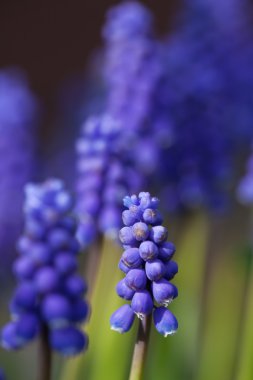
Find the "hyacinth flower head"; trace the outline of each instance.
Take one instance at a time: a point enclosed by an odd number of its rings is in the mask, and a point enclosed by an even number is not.
[[[224,63],[222,59],[226,45],[223,40],[219,40],[219,34],[216,30],[214,21],[204,6],[193,6],[188,5],[184,10],[174,32],[169,37],[167,43],[167,86],[168,106],[173,123],[176,127],[174,131],[174,140],[170,148],[164,153],[160,168],[160,178],[164,178],[161,198],[171,198],[172,202],[166,202],[166,204],[175,206],[175,211],[203,206],[213,212],[222,212],[228,208],[227,191],[230,185],[231,177],[231,140],[227,135],[225,111],[228,99],[225,95],[227,87]]]
[[[31,92],[25,77],[22,72],[14,69],[0,70],[0,175],[1,179],[0,184],[0,236],[1,254],[3,262],[7,260],[7,256],[11,257],[11,253],[14,249],[13,240],[14,242],[20,232],[22,221],[22,189],[26,182],[31,179],[34,172],[34,164],[36,141],[38,110],[38,105],[37,101]]]
[[[141,192],[139,196],[133,195],[124,198],[124,205],[126,209],[122,214],[123,222],[125,226],[119,231],[119,237],[123,247],[125,249],[119,262],[119,268],[126,275],[118,284],[116,288],[117,294],[122,298],[130,302],[122,306],[112,314],[110,321],[112,329],[121,333],[125,333],[131,328],[136,316],[142,320],[148,315],[153,314],[154,325],[159,333],[165,336],[175,333],[178,327],[177,321],[175,317],[166,307],[177,297],[178,293],[176,286],[170,282],[178,271],[178,267],[176,263],[172,258],[175,252],[175,247],[173,243],[167,241],[168,233],[167,228],[162,225],[162,217],[158,209],[159,200],[148,193]]]
[[[78,231],[78,237],[83,247],[87,246],[97,238],[98,234],[104,234],[111,238],[116,238],[118,229],[121,222],[121,199],[128,189],[138,187],[138,177],[134,171],[127,164],[124,153],[127,142],[122,131],[120,122],[106,114],[106,115],[90,117],[83,125],[80,136],[77,142],[76,147],[78,157],[77,164],[78,175],[77,190],[77,211],[80,221],[80,225]]]
[[[153,15],[144,5],[136,1],[127,1],[111,8],[107,13],[105,25],[103,30],[105,63],[104,78],[106,86],[106,93],[105,108],[110,114],[121,122],[125,136],[130,136],[131,140],[129,157],[137,168],[146,175],[153,173],[159,160],[160,145],[171,138],[171,124],[168,114],[164,93],[161,89],[165,70],[162,45],[154,38],[153,23]],[[142,156],[138,153],[142,151]]]
[[[88,306],[83,297],[86,291],[86,285],[82,277],[77,274],[77,258],[80,248],[75,236],[77,224],[72,212],[73,200],[61,181],[56,179],[51,179],[41,184],[28,184],[25,189],[26,197],[24,208],[25,218],[24,232],[18,243],[19,256],[14,263],[13,271],[17,281],[17,285],[10,303],[11,322],[3,327],[1,335],[1,344],[5,349],[12,350],[21,348],[38,336],[46,331],[46,338],[48,346],[62,355],[66,356],[78,354],[87,347],[87,336],[78,328],[79,324],[86,320],[88,313]]]

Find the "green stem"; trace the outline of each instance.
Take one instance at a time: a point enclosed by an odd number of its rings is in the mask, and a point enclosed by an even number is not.
[[[92,245],[89,250],[88,255],[88,259],[85,272],[85,278],[88,284],[88,290],[87,299],[91,300],[92,296],[92,292],[93,292],[97,277],[100,265],[101,260],[102,248],[103,240],[103,236],[99,235],[95,242]]]
[[[247,250],[248,259],[247,262],[247,266],[245,276],[244,288],[243,290],[242,299],[240,307],[241,311],[239,319],[237,336],[236,343],[235,348],[236,346],[234,360],[231,373],[231,380],[234,380],[238,378],[241,362],[242,362],[243,348],[245,336],[247,335],[247,328],[246,330],[247,322],[247,315],[249,312],[252,296],[253,267],[253,256],[252,258],[253,252],[253,210],[252,208],[250,213],[249,232],[249,246]]]
[[[147,354],[149,337],[150,333],[151,319],[151,315],[147,315],[149,316],[145,316],[143,320],[140,320],[139,325],[136,342],[135,344],[132,361],[131,369],[130,373],[129,380],[140,380],[144,377],[143,376],[145,361]]]
[[[37,380],[50,380],[51,376],[51,351],[48,340],[48,330],[46,326],[44,325],[41,332],[39,344],[39,362],[38,369]]]

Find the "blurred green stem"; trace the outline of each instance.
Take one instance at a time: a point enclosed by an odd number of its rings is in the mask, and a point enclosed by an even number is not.
[[[50,380],[51,376],[51,351],[48,340],[48,331],[47,327],[43,324],[42,329],[40,336],[39,347],[39,352],[38,369],[37,380]]]
[[[212,218],[209,222],[209,227],[208,240],[206,246],[205,259],[203,271],[200,300],[200,310],[198,327],[197,336],[197,349],[195,359],[195,370],[193,374],[193,378],[195,377],[202,348],[203,344],[204,331],[207,315],[208,296],[209,292],[210,285],[212,273],[214,269],[216,264],[217,254],[219,252],[217,248],[219,246],[221,237],[220,234],[221,228],[221,224],[218,219]]]
[[[136,342],[135,345],[133,355],[131,369],[130,373],[129,380],[140,380],[144,377],[143,376],[145,361],[147,354],[149,337],[150,333],[151,321],[151,315],[149,315],[142,318],[144,319],[139,321],[139,325]]]
[[[89,250],[88,254],[88,258],[85,273],[85,278],[88,284],[88,291],[87,298],[90,300],[92,297],[92,293],[94,289],[100,265],[101,259],[102,249],[103,239],[103,235],[99,234],[98,238],[96,240],[92,245]]]
[[[237,340],[236,345],[235,357],[232,369],[231,376],[231,380],[237,379],[240,373],[241,366],[243,362],[242,356],[244,356],[245,342],[247,335],[247,331],[248,327],[247,322],[248,315],[250,315],[250,310],[252,299],[252,294],[253,272],[253,224],[253,209],[251,208],[250,216],[249,231],[249,249],[247,249],[247,263],[245,276],[244,289],[240,308],[241,312],[239,321],[238,326]]]

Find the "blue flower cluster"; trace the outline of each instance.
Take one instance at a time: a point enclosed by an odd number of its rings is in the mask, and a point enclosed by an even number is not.
[[[148,174],[153,172],[159,160],[158,148],[158,141],[162,130],[169,134],[169,126],[167,122],[161,121],[161,110],[156,107],[160,98],[158,90],[163,70],[160,45],[153,35],[153,20],[152,13],[143,5],[135,1],[127,1],[111,8],[108,13],[103,31],[103,35],[105,42],[105,69],[104,76],[107,87],[106,111],[122,123],[122,133],[130,138],[129,148],[131,151],[129,155],[141,172]],[[144,153],[139,154],[140,150]]]
[[[228,84],[226,66],[224,57],[227,47],[224,40],[219,40],[220,35],[215,28],[215,23],[204,4],[194,4],[190,3],[184,9],[175,30],[167,39],[167,87],[168,107],[175,127],[174,132],[174,140],[171,146],[165,153],[162,162],[160,179],[164,178],[163,183],[163,193],[160,197],[172,198],[172,202],[165,202],[169,205],[173,205],[175,211],[203,206],[212,211],[219,212],[226,210],[228,202],[227,191],[231,183],[231,171],[232,165],[231,146],[226,129],[226,116],[228,104],[227,88]]]
[[[178,267],[175,261],[171,260],[175,252],[175,247],[171,242],[167,242],[168,231],[165,227],[161,225],[162,221],[161,215],[157,208],[159,201],[157,198],[151,197],[149,193],[141,192],[138,197],[135,195],[124,197],[124,204],[127,209],[122,214],[123,222],[125,226],[120,230],[119,237],[122,244],[125,250],[123,253],[119,263],[119,267],[125,274],[125,278],[119,282],[116,289],[119,296],[126,300],[131,301],[131,304],[123,305],[111,316],[110,323],[112,329],[121,333],[127,332],[131,328],[136,314],[141,320],[146,315],[153,313],[154,323],[158,332],[165,336],[175,333],[178,327],[177,321],[175,317],[167,308],[168,304],[174,300],[178,294],[177,287],[170,282],[178,271]]]
[[[25,77],[21,71],[10,69],[0,70],[0,172],[0,232],[1,260],[4,254],[5,265],[7,260],[13,257],[14,247],[13,243],[17,238],[20,232],[22,221],[22,189],[26,182],[31,179],[34,172],[34,163],[36,140],[38,109],[38,105],[37,101],[31,92]],[[3,262],[1,262],[0,272],[3,267]]]
[[[77,191],[77,212],[79,216],[80,222],[77,236],[82,246],[85,247],[95,240],[99,233],[102,233],[113,239],[117,238],[117,232],[121,223],[121,200],[129,188],[135,188],[138,184],[139,180],[134,171],[127,167],[127,163],[124,162],[124,155],[126,140],[122,140],[121,129],[121,124],[107,114],[102,116],[90,117],[84,124],[82,130],[81,135],[77,142],[76,148],[78,156],[77,165],[78,174]]]
[[[87,303],[82,299],[87,289],[82,277],[75,273],[77,268],[77,257],[80,248],[75,236],[77,226],[76,221],[72,214],[73,201],[70,195],[66,190],[62,182],[56,179],[51,179],[40,185],[30,184],[26,186],[26,199],[24,208],[25,216],[25,226],[23,235],[18,242],[19,258],[15,261],[13,269],[18,282],[17,287],[10,303],[10,312],[13,320],[2,329],[1,340],[2,346],[7,349],[19,349],[36,337],[45,328],[48,332],[48,338],[51,348],[63,355],[76,355],[86,348],[88,339],[76,326],[87,319],[89,309]]]

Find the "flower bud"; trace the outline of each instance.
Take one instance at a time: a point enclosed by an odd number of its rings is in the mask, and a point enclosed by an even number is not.
[[[176,318],[175,317],[171,312],[171,311],[164,307],[159,307],[154,310],[153,316],[154,322],[156,328],[159,333],[166,337],[173,334],[177,331],[178,327],[178,323]]]
[[[156,244],[154,242],[150,241],[145,241],[141,243],[139,249],[139,253],[141,258],[146,261],[149,260],[155,259],[158,255],[158,248]]]
[[[150,281],[157,281],[162,278],[165,272],[165,266],[162,261],[158,259],[153,259],[155,260],[148,261],[146,262],[145,267],[146,274]]]
[[[136,240],[139,241],[143,241],[147,239],[149,235],[149,229],[146,223],[140,222],[138,222],[133,225],[133,234]]]
[[[135,243],[135,238],[133,234],[132,228],[130,227],[123,227],[119,232],[119,238],[122,243],[122,244],[127,245],[131,245]]]
[[[159,246],[159,256],[158,256],[160,260],[166,261],[170,260],[173,256],[176,250],[176,249],[173,243],[169,242],[165,242]]]
[[[168,229],[163,226],[159,225],[161,226],[156,226],[152,227],[150,233],[150,237],[155,243],[160,244],[165,242],[167,238],[168,234]]]
[[[155,282],[152,282],[152,290],[154,298],[158,304],[160,304],[166,306],[171,302],[173,301],[173,299],[177,297],[178,293],[176,286],[164,279],[161,279]]]
[[[137,268],[141,266],[143,262],[140,256],[138,248],[129,248],[122,254],[122,258],[121,258],[124,264],[130,268]]]
[[[41,309],[41,313],[44,320],[46,322],[53,328],[57,328],[68,325],[71,318],[71,305],[67,298],[59,294],[51,294],[47,296],[42,300]]]
[[[125,278],[126,285],[132,289],[136,291],[145,289],[147,282],[146,274],[144,270],[142,269],[131,269],[127,274]]]
[[[127,286],[127,285],[124,278],[117,284],[116,289],[116,291],[118,295],[122,298],[127,300],[131,300],[135,292],[134,290]]]
[[[178,272],[178,266],[176,262],[174,261],[169,261],[165,264],[165,268],[164,277],[168,280],[170,280],[174,278],[174,277]]]
[[[144,291],[139,291],[135,293],[132,299],[131,305],[132,309],[140,319],[143,319],[144,315],[147,315],[151,313],[153,308],[153,303],[152,298],[150,294],[147,290],[142,290]]]
[[[124,333],[130,330],[134,321],[135,315],[133,311],[129,305],[125,304],[115,311],[112,315],[110,319],[110,321],[111,329],[116,331],[120,333]]]

